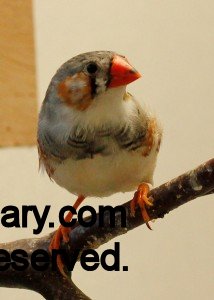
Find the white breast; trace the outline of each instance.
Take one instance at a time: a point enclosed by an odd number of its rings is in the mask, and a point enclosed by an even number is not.
[[[74,160],[68,159],[61,164],[57,166],[53,176],[53,178],[58,184],[74,194],[80,195],[101,197],[108,196],[115,193],[135,190],[139,184],[143,182],[152,183],[153,172],[155,167],[157,152],[156,154],[155,146],[148,157],[143,157],[140,151],[128,152],[123,150],[113,155],[105,156],[97,155],[92,159]]]
[[[156,162],[158,138],[157,132],[154,139],[154,146],[147,157],[142,155],[143,149],[138,148],[136,151],[129,151],[120,149],[112,144],[112,154],[108,155],[104,155],[98,154],[91,158],[76,160],[70,158],[65,160],[59,164],[54,163],[50,161],[51,166],[56,170],[52,176],[55,182],[74,194],[80,195],[101,197],[110,195],[114,193],[130,191],[136,189],[139,184],[143,182],[151,183]],[[72,111],[71,119],[74,124],[81,124],[82,127],[87,128],[100,127],[111,124],[115,126],[133,119],[136,112],[136,104],[133,100],[123,101],[124,87],[116,89],[109,89],[104,98],[97,100],[93,107],[90,107],[84,114],[75,114]],[[70,118],[64,118],[68,123]]]

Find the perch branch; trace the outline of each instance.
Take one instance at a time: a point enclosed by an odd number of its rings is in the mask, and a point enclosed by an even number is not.
[[[184,174],[150,191],[150,195],[153,200],[153,206],[147,210],[152,219],[163,218],[165,214],[182,205],[198,197],[214,193],[214,159],[211,159],[195,169]],[[56,271],[51,271],[51,264],[49,269],[43,272],[36,271],[30,266],[24,271],[20,272],[10,268],[5,271],[1,271],[0,276],[0,287],[9,287],[30,289],[39,293],[49,300],[56,300],[60,299],[67,300],[85,300],[90,299],[78,289],[70,278],[64,278]],[[109,214],[104,214],[104,221],[105,227],[99,227],[98,220],[92,227],[83,227],[77,223],[70,235],[70,240],[68,244],[62,244],[62,248],[66,250],[71,258],[75,250],[94,249],[114,238],[128,232],[144,223],[141,216],[140,209],[137,209],[135,217],[130,217],[130,201],[122,205],[126,210],[126,227],[121,227],[121,216],[119,212],[115,214],[115,228],[109,227]],[[0,244],[0,249],[5,249],[10,253],[15,249],[24,249],[30,258],[31,253],[37,249],[43,249],[47,251],[51,239],[54,232],[41,238],[37,238],[18,240],[13,242]]]

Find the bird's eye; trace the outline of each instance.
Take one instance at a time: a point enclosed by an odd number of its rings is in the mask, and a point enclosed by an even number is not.
[[[89,63],[87,66],[87,72],[90,74],[95,74],[98,68],[96,64],[94,63]]]

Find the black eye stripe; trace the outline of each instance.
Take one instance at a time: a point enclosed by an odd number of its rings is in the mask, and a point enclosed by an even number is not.
[[[97,64],[92,62],[93,63],[89,63],[87,66],[87,71],[89,74],[93,74],[96,73],[97,69],[98,71],[98,67]]]
[[[96,84],[96,80],[92,75],[91,80],[91,92],[93,98],[96,94],[97,85]]]

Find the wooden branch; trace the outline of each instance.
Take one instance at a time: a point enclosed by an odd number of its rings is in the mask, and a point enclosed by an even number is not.
[[[153,200],[153,206],[147,210],[152,219],[161,218],[174,209],[198,197],[213,193],[214,191],[214,158],[196,168],[152,190],[150,194]],[[11,268],[5,271],[1,271],[0,276],[0,286],[5,287],[23,288],[33,290],[41,294],[47,299],[58,300],[56,299],[75,300],[81,299],[83,300],[90,299],[78,289],[70,278],[64,278],[56,271],[51,271],[51,264],[49,269],[43,272],[36,271],[30,266],[24,271],[15,271]],[[115,228],[109,226],[109,213],[104,214],[104,221],[105,227],[100,227],[98,221],[91,227],[83,227],[77,223],[70,235],[70,242],[67,244],[62,244],[62,247],[71,258],[75,250],[79,249],[82,251],[86,249],[94,249],[114,238],[127,232],[143,224],[140,210],[137,209],[135,218],[130,216],[130,201],[122,205],[126,210],[126,219],[127,223],[125,228],[121,227],[121,215],[119,212],[115,214]],[[24,249],[29,255],[37,249],[43,249],[47,251],[49,244],[54,232],[39,239],[25,239],[16,241],[9,243],[0,244],[0,249],[4,249],[11,253],[15,249]]]

